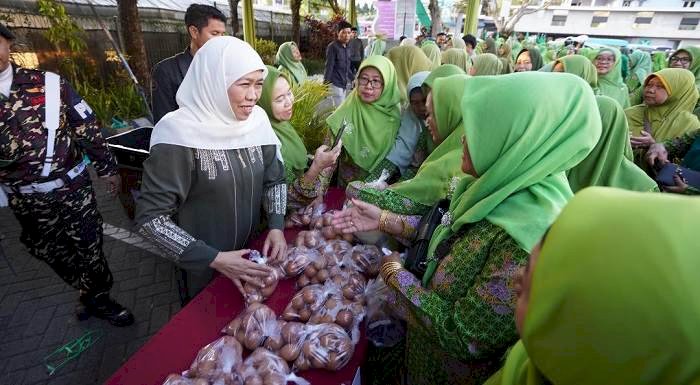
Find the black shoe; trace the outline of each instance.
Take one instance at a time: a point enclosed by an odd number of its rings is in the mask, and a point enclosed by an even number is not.
[[[91,316],[106,320],[111,324],[119,327],[128,326],[134,323],[134,318],[132,313],[127,309],[112,299],[108,293],[101,293],[94,296],[82,295],[80,300],[84,308],[78,310],[78,318],[83,321]]]

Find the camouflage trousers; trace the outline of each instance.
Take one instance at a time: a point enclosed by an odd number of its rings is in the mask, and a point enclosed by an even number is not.
[[[103,239],[102,217],[97,210],[96,199],[86,172],[67,186],[45,194],[9,194],[9,205],[22,227],[21,241],[33,256],[46,263],[68,284],[85,293],[96,294],[109,291],[113,283],[113,278],[102,249]]]

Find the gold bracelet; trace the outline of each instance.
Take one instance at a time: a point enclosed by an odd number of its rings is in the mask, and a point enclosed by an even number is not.
[[[379,224],[379,231],[386,232],[387,228],[386,227],[386,223],[388,218],[388,214],[389,214],[388,210],[382,210],[380,215]]]
[[[392,262],[387,262],[382,265],[380,269],[380,273],[385,282],[388,283],[393,277],[396,274],[404,268],[399,262],[391,261]]]

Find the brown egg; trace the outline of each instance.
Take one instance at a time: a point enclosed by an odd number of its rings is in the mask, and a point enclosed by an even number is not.
[[[322,355],[318,354],[312,354],[309,358],[310,363],[312,368],[323,368],[325,367],[327,362],[326,363],[327,358]]]
[[[299,320],[302,322],[307,322],[311,316],[311,312],[309,309],[305,308],[299,311]]]
[[[209,385],[209,381],[207,379],[201,378],[197,378],[192,381],[192,385]]]
[[[302,355],[299,355],[295,361],[294,362],[294,367],[301,371],[310,369],[310,364],[308,360]]]
[[[354,316],[351,311],[347,310],[341,310],[337,315],[335,321],[337,324],[347,330],[352,326],[354,320]]]
[[[333,352],[329,352],[328,357],[328,361],[326,367],[326,369],[333,371],[338,371],[341,367],[341,360],[338,359],[338,357],[337,353]]]
[[[281,335],[279,336],[270,336],[265,340],[264,345],[265,348],[271,351],[276,352],[280,350],[284,344]]]
[[[304,325],[300,323],[296,322],[287,322],[281,329],[281,334],[284,341],[288,343],[296,343],[300,337],[303,331]]]
[[[304,271],[305,276],[309,278],[310,279],[316,275],[318,271],[314,266],[310,265],[306,267],[306,268]]]
[[[263,336],[261,332],[257,330],[248,330],[247,333],[245,340],[245,344],[244,345],[250,350],[257,348],[260,344],[262,340]]]
[[[270,372],[263,377],[263,385],[286,385],[287,383],[286,378],[286,374],[282,374],[278,373]]]
[[[317,271],[325,268],[327,264],[327,263],[326,259],[321,257],[314,260],[313,260],[312,264],[313,266]]]
[[[338,304],[338,302],[335,298],[331,297],[326,300],[324,304],[325,308],[329,310],[335,309]]]
[[[246,378],[245,381],[244,385],[263,385],[263,381],[261,376],[255,374]]]
[[[311,284],[311,280],[305,275],[301,275],[297,280],[297,286],[300,288],[302,288]]]
[[[289,344],[285,345],[281,348],[279,353],[281,357],[285,360],[289,362],[292,362],[296,360],[300,353],[300,349],[294,344]]]
[[[354,300],[356,296],[355,292],[348,286],[345,286],[342,290],[343,295],[346,299],[350,300]]]
[[[335,239],[336,235],[335,231],[334,230],[331,226],[324,226],[326,227],[322,227],[321,232],[323,236],[326,240],[330,240]]]
[[[316,302],[316,298],[317,298],[315,294],[312,290],[304,290],[303,293],[303,299],[306,304],[312,304]]]
[[[301,309],[304,305],[305,302],[304,301],[301,295],[296,295],[292,298],[291,302],[292,308],[293,308],[297,310]]]

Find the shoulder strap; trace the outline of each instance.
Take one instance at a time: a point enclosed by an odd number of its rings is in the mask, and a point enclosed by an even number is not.
[[[45,127],[47,131],[46,153],[41,176],[46,178],[50,173],[53,160],[56,132],[59,126],[60,104],[60,78],[56,73],[45,72]]]

